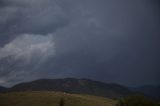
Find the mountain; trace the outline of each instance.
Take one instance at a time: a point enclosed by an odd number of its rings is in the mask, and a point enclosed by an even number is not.
[[[3,92],[7,90],[8,89],[2,86],[0,86],[0,92]]]
[[[87,94],[112,98],[118,98],[131,94],[131,93],[126,87],[116,84],[109,84],[101,82],[88,79],[80,79],[70,78],[66,78],[64,79],[43,79],[37,80],[30,82],[18,84],[10,88],[9,91],[58,91],[70,93]]]
[[[159,99],[160,101],[160,85],[155,86],[151,85],[145,85],[147,86],[138,87],[133,89],[133,91],[141,92],[147,96],[149,96],[155,99]]]

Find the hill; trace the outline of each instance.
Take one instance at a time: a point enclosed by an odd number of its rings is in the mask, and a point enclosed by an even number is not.
[[[0,86],[0,92],[3,92],[7,90],[7,88],[2,86]]]
[[[145,85],[147,86],[138,87],[133,89],[133,91],[136,91],[141,92],[147,96],[151,97],[155,99],[159,99],[160,101],[160,85],[155,86],[151,85]]]
[[[72,94],[57,92],[44,92],[40,91],[42,92],[13,92],[0,94],[0,106],[115,106],[116,102],[116,101],[109,99],[100,97],[85,95]]]
[[[10,88],[9,91],[60,91],[69,93],[88,94],[93,95],[106,97],[113,98],[118,98],[131,94],[131,93],[126,87],[116,84],[109,84],[97,81],[95,81],[88,79],[80,79],[70,78],[66,78],[64,79],[42,79],[30,82],[18,84]]]

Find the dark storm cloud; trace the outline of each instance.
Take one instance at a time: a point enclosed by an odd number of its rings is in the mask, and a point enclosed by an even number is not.
[[[159,10],[153,6],[157,5],[150,1],[121,1],[117,2],[113,1],[99,1],[95,3],[83,5],[82,13],[79,12],[80,18],[75,22],[65,29],[65,35],[66,37],[62,36],[64,31],[60,32],[60,33],[56,40],[57,48],[57,55],[63,53],[64,59],[62,63],[64,64],[61,70],[69,70],[65,73],[68,77],[71,74],[77,76],[88,77],[106,81],[110,81],[121,82],[119,83],[134,85],[152,83],[157,84],[160,80],[159,78],[160,74],[158,70],[160,69],[159,64],[159,52],[160,54],[159,45],[160,24],[159,17]],[[59,66],[62,65],[60,61]]]
[[[7,58],[6,56],[11,55],[18,56],[13,52],[7,52],[12,50],[5,45],[10,44],[15,44],[12,40],[17,39],[15,36],[21,36],[25,33],[37,36],[41,35],[46,37],[50,32],[54,39],[52,41],[55,45],[55,50],[56,54],[44,61],[35,66],[35,64],[38,58],[31,58],[31,62],[23,65],[18,62],[11,62],[5,64],[13,64],[15,71],[10,68],[0,72],[3,77],[0,82],[5,82],[6,85],[10,85],[21,81],[25,81],[44,77],[48,78],[71,77],[84,77],[91,78],[108,82],[116,82],[128,85],[157,84],[160,82],[159,75],[160,77],[160,55],[159,38],[160,32],[160,20],[159,3],[158,1],[144,0],[140,1],[136,0],[123,1],[109,0],[66,0],[15,0],[13,1],[7,0],[7,2],[1,1],[2,3],[0,14],[5,14],[0,16],[1,43],[4,42],[1,50],[5,51],[5,56],[2,52],[0,57]],[[17,43],[15,47],[24,50]],[[2,61],[0,66],[5,66]],[[45,37],[40,39],[47,39]],[[25,62],[23,59],[21,63]],[[29,54],[32,55],[33,51]],[[20,68],[16,66],[21,66]]]
[[[1,44],[3,44],[10,41],[10,40],[14,39],[14,37],[21,34],[22,33],[29,33],[40,34],[44,34],[44,35],[49,33],[54,32],[59,28],[61,28],[69,24],[69,18],[65,12],[63,10],[56,2],[57,1],[45,0],[46,1],[40,0],[38,1],[34,0],[28,0],[30,1],[24,0],[16,0],[12,1],[8,0],[4,1],[5,0],[1,0],[1,8],[0,15],[1,13],[0,20],[0,24],[1,40],[2,38]]]
[[[6,6],[7,4],[5,1],[1,0],[0,3],[0,7]]]

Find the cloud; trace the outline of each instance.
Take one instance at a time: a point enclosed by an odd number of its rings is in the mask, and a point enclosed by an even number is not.
[[[5,82],[5,81],[0,79],[0,84],[6,83]]]
[[[23,81],[28,80],[28,79],[29,75],[30,77],[29,79],[33,79],[38,77],[39,76],[41,75],[37,74],[36,74],[38,70],[39,74],[41,72],[37,69],[46,62],[45,61],[51,57],[54,57],[55,55],[55,46],[53,36],[53,34],[42,35],[28,34],[23,34],[18,36],[10,42],[6,44],[2,47],[0,49],[0,84],[3,85],[11,85],[15,82],[19,80]],[[33,78],[31,78],[32,75]]]
[[[17,37],[13,40],[7,44],[4,45],[4,47],[0,48],[0,58],[8,57],[12,56],[16,59],[23,58],[27,60],[29,60],[33,57],[37,55],[39,56],[46,57],[52,55],[56,54],[55,53],[54,46],[54,41],[53,43],[52,39],[53,41],[52,36],[53,35],[49,34],[45,36],[41,35],[28,34],[24,34],[22,35],[21,35]]]
[[[0,13],[4,15],[0,15],[0,23],[1,39],[3,39],[3,40],[0,44],[0,46],[3,46],[4,44],[9,42],[17,36],[24,33],[30,33],[46,35],[46,34],[55,32],[57,29],[62,28],[67,25],[68,25],[70,21],[69,19],[70,17],[68,13],[54,0],[55,1],[47,0],[28,0],[30,1],[24,0],[13,0],[15,1],[7,0],[2,0],[1,3],[2,1]]]

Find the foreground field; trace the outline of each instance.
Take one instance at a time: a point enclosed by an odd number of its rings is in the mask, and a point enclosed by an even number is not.
[[[116,101],[110,99],[99,97],[86,95],[72,94],[56,92],[11,92],[13,93],[8,93],[0,94],[0,106],[115,106]]]

